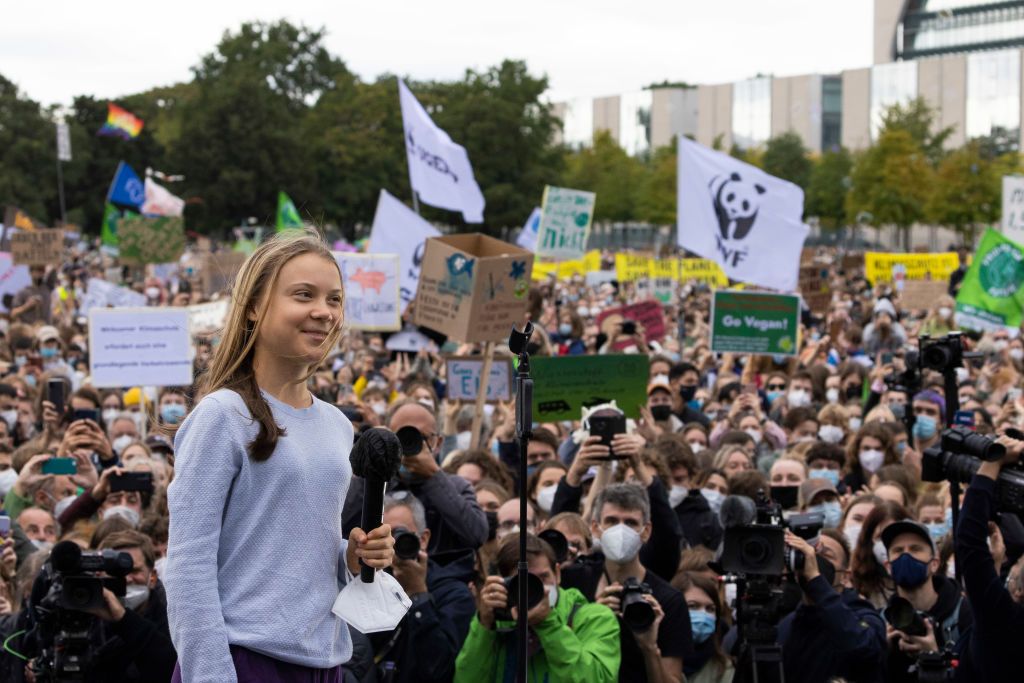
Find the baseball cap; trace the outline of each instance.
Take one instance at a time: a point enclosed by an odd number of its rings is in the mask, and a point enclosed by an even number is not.
[[[924,525],[909,519],[904,519],[895,522],[886,527],[882,532],[881,539],[887,551],[895,538],[902,534],[909,533],[915,534],[926,540],[931,548],[934,554],[938,555],[935,543],[928,530]]]
[[[58,331],[55,326],[45,325],[38,330],[36,334],[37,341],[40,343],[44,343],[51,340],[59,340],[60,336]]]
[[[649,396],[656,390],[663,390],[671,394],[671,388],[668,377],[667,375],[657,375],[652,378],[647,388],[647,395]]]
[[[834,494],[838,497],[838,492],[835,486],[829,480],[822,478],[815,477],[806,480],[800,485],[799,498],[801,505],[809,505],[816,495],[822,492],[830,492]]]
[[[174,449],[170,439],[163,435],[154,433],[147,436],[144,442],[146,446],[153,450],[165,450],[172,453]]]

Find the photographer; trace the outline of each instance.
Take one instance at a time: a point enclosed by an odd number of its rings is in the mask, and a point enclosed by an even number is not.
[[[961,570],[968,600],[975,616],[975,630],[971,640],[969,659],[982,680],[996,682],[1020,680],[1020,673],[1024,660],[1018,638],[1024,627],[1024,608],[1013,600],[994,564],[988,544],[989,524],[995,517],[997,480],[1003,467],[1017,462],[1024,451],[1024,442],[1001,435],[998,442],[1006,447],[1006,454],[1001,461],[982,462],[965,493],[957,531],[955,552],[957,564]]]
[[[393,670],[393,683],[449,681],[453,675],[456,657],[466,637],[475,609],[474,600],[467,586],[474,576],[474,555],[469,550],[444,554],[445,564],[428,557],[427,553],[431,532],[426,526],[426,514],[422,504],[411,494],[385,498],[383,521],[391,527],[396,541],[396,558],[393,565],[393,574],[412,601],[412,606],[395,630],[369,634],[379,671]]]
[[[783,666],[787,683],[814,683],[840,677],[862,682],[883,680],[883,659],[886,645],[884,621],[871,604],[849,586],[850,549],[841,533],[828,530],[822,532],[816,547],[787,530],[785,540],[788,547],[801,551],[804,555],[803,570],[798,579],[804,598],[796,610],[782,619],[779,625],[778,638],[783,650]],[[824,574],[819,566],[818,555],[826,562]],[[826,575],[834,569],[834,577]]]
[[[543,583],[545,594],[528,613],[527,618],[531,634],[531,653],[528,669],[530,681],[598,683],[615,681],[620,668],[619,631],[614,615],[606,607],[588,602],[578,590],[559,587],[560,571],[551,546],[532,535],[527,535],[528,571]],[[478,610],[456,662],[455,682],[484,683],[507,681],[513,675],[516,653],[515,608],[509,609],[509,594],[505,577],[514,577],[519,557],[519,535],[514,534],[507,537],[499,550],[497,560],[500,576],[489,576],[483,584],[472,587]]]
[[[624,585],[628,583],[647,588],[642,598],[654,607],[655,621],[647,628],[635,632],[623,623],[621,631],[622,662],[619,673],[620,681],[681,681],[684,656],[692,651],[691,625],[686,605],[681,594],[642,562],[640,549],[652,535],[651,507],[646,490],[635,484],[617,484],[604,489],[595,501],[591,526],[592,535],[601,542],[601,550],[581,558],[577,563],[565,570],[562,585],[579,589],[587,598],[606,605],[621,616]]]
[[[972,609],[965,602],[956,582],[939,573],[939,558],[936,546],[927,528],[909,519],[890,523],[880,534],[888,557],[885,565],[896,586],[896,595],[906,600],[924,617],[925,635],[910,635],[889,625],[886,630],[890,648],[887,664],[887,681],[917,681],[918,657],[925,653],[942,651],[948,643],[955,654],[963,650],[963,639],[972,623]]]

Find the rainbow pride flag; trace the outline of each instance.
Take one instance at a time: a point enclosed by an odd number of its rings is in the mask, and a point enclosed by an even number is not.
[[[144,125],[143,120],[124,109],[112,103],[108,103],[108,115],[106,123],[97,131],[97,135],[112,136],[120,137],[127,140],[133,139],[138,136]]]

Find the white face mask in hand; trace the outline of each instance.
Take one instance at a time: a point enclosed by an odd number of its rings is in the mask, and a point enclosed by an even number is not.
[[[332,612],[362,633],[366,634],[391,630],[397,627],[406,614],[412,602],[399,583],[392,575],[382,571],[376,571],[373,582],[365,584],[358,575],[349,580],[335,601]]]
[[[624,524],[620,523],[604,531],[601,537],[601,548],[606,558],[618,564],[627,564],[637,557],[643,543],[642,539],[639,533]]]

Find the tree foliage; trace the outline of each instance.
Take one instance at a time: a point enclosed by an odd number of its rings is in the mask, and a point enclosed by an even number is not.
[[[846,215],[845,198],[851,182],[850,175],[853,165],[853,161],[849,151],[844,148],[825,152],[812,166],[805,195],[805,215],[818,217],[821,225],[827,228],[836,228],[842,226]]]
[[[808,186],[812,169],[812,163],[809,156],[809,152],[802,139],[797,133],[790,131],[779,136],[773,137],[767,142],[762,160],[763,170],[770,174],[791,182],[804,189]]]

